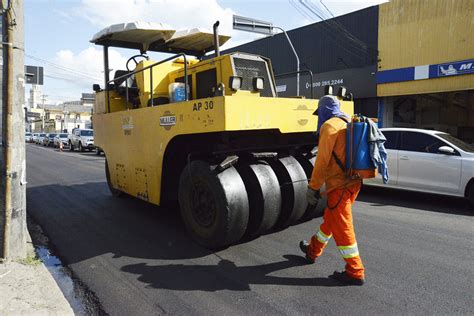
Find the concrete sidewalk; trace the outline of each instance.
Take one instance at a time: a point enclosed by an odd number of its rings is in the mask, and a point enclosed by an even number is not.
[[[0,263],[0,315],[4,316],[15,315],[74,315],[73,310],[53,277],[41,260],[37,258],[31,239],[29,237],[28,246],[28,257],[24,260]]]

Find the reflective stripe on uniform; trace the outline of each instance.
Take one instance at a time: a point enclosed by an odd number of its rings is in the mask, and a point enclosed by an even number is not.
[[[329,235],[329,236],[325,234],[324,234],[320,229],[316,235],[317,238],[319,242],[323,243],[321,244],[326,244],[330,239],[332,236],[333,235]]]
[[[349,246],[338,246],[338,248],[343,258],[347,259],[348,258],[353,258],[359,256],[359,252],[358,250],[357,243],[354,244]]]

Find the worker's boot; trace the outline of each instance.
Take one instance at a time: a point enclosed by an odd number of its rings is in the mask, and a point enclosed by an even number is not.
[[[364,279],[360,279],[354,278],[350,276],[344,271],[340,272],[336,271],[329,277],[331,277],[336,280],[347,285],[349,285],[362,286],[365,282],[365,280]]]
[[[309,244],[306,240],[302,240],[301,242],[300,240],[299,246],[301,250],[305,255],[306,260],[309,264],[313,264],[315,261],[315,259],[312,259],[308,254]]]

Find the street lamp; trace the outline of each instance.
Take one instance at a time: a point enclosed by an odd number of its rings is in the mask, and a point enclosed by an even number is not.
[[[254,19],[250,18],[233,15],[233,29],[238,30],[254,33],[264,34],[272,36],[275,35],[274,30],[275,28],[283,32],[295,56],[296,60],[297,86],[296,84],[297,97],[299,93],[300,74],[299,76],[300,68],[300,63],[298,55],[287,33],[283,28],[273,25],[272,23]]]

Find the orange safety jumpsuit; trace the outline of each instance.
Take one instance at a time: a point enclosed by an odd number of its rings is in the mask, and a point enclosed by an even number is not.
[[[353,226],[352,211],[352,206],[360,190],[362,184],[361,180],[348,180],[344,173],[339,166],[332,155],[332,151],[345,166],[346,157],[345,153],[346,139],[346,122],[339,118],[333,117],[325,122],[321,127],[319,139],[317,158],[309,185],[313,190],[320,190],[323,184],[326,183],[327,207],[324,212],[323,221],[317,233],[311,239],[307,254],[311,259],[315,259],[320,256],[331,237],[333,237],[340,252],[346,263],[345,269],[348,276],[359,279],[364,279],[364,267],[360,258]]]

